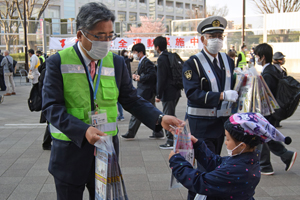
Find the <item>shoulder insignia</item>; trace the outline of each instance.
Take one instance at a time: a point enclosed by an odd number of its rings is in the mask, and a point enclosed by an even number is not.
[[[184,72],[185,76],[187,80],[191,80],[192,76],[192,70],[188,70]]]

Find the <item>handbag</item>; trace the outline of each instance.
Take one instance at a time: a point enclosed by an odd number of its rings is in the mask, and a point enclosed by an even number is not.
[[[42,99],[39,88],[39,84],[37,83],[35,84],[33,84],[28,101],[28,106],[30,111],[41,111],[42,107]]]
[[[29,71],[27,78],[32,80],[34,77],[32,74],[32,71]]]

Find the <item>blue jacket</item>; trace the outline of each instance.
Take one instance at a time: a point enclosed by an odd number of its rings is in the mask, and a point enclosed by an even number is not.
[[[187,162],[179,153],[172,156],[169,162],[173,174],[178,181],[185,187],[191,191],[200,194],[207,195],[207,200],[252,200],[255,192],[255,189],[260,180],[260,171],[259,158],[260,156],[258,152],[251,152],[243,153],[239,155],[231,157],[221,157],[212,153],[207,147],[205,143],[199,141],[194,144],[195,153],[195,157],[200,164],[205,168],[207,172],[200,171],[199,169],[194,169],[189,162]]]
[[[67,113],[64,101],[63,82],[60,65],[61,65],[60,55],[58,53],[46,59],[46,71],[42,95],[43,97],[43,112],[48,122],[52,124],[67,136],[72,135],[72,141],[62,141],[54,139],[50,157],[49,168],[50,173],[55,177],[68,183],[78,185],[86,183],[87,179],[91,174],[94,167],[94,146],[88,143],[85,137],[86,130],[91,126],[83,122],[77,118]],[[123,58],[114,54],[115,77],[119,93],[118,101],[122,104],[123,108],[135,116],[147,126],[152,129],[161,129],[161,125],[156,125],[159,115],[163,113],[157,109],[150,103],[137,95],[137,91],[133,86],[130,78]],[[76,43],[73,47],[79,56],[80,58],[81,56]],[[92,88],[84,88],[90,90],[91,98],[93,95]],[[94,104],[92,103],[92,108]]]

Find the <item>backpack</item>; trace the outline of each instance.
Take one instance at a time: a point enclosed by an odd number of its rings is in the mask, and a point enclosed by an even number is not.
[[[280,107],[281,108],[274,111],[276,112],[272,114],[273,117],[278,120],[282,120],[286,119],[292,115],[296,110],[299,104],[300,94],[300,83],[292,77],[290,76],[283,76],[282,78],[278,78],[272,74],[270,74],[278,80],[277,91],[276,90],[277,93],[275,98]]]
[[[173,84],[176,88],[181,90],[183,89],[182,72],[183,64],[184,62],[177,53],[169,53],[168,55],[168,59],[169,61],[172,74]]]
[[[8,68],[10,72],[13,72],[14,70],[13,64],[9,62],[8,58],[6,56]]]

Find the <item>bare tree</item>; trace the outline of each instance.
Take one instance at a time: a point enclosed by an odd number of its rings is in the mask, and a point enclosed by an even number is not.
[[[48,5],[50,1],[51,0],[15,0],[14,1],[16,4],[17,11],[19,16],[20,21],[21,20],[23,28],[24,28],[24,22],[23,18],[24,14],[24,9],[26,13],[27,19],[35,20],[39,20]],[[39,22],[33,23],[32,22],[27,24],[27,33],[35,33],[37,29]],[[34,46],[36,42],[35,40],[36,36],[34,35],[28,35],[28,48],[31,49],[31,48],[34,49]],[[38,11],[36,19],[31,16],[35,13],[33,13],[34,8],[38,5],[40,5],[41,6]],[[24,8],[24,1],[25,1],[25,10]]]
[[[300,1],[298,0],[253,0],[253,1],[256,5],[262,14],[267,14],[276,12],[279,13],[292,12],[296,12],[300,10]]]
[[[229,10],[226,4],[225,6],[224,6],[220,8],[217,6],[211,6],[207,8],[207,16],[220,16],[224,17],[228,15]]]
[[[280,13],[293,12],[298,12],[300,9],[300,1],[298,0],[252,0],[256,5],[262,14]],[[287,30],[270,30],[271,35],[274,35],[270,37],[273,40],[277,42],[287,42],[289,41],[289,37],[290,29],[285,29]]]
[[[5,36],[4,34],[4,38],[6,45],[6,49],[10,51],[10,44],[11,46],[13,39],[16,37],[12,34],[16,32],[20,24],[17,20],[13,20],[17,18],[13,16],[16,10],[15,2],[11,2],[10,0],[6,0],[1,2],[2,6],[4,3],[5,7],[5,11],[0,10],[0,19],[1,17],[0,24],[1,28],[4,30]]]

